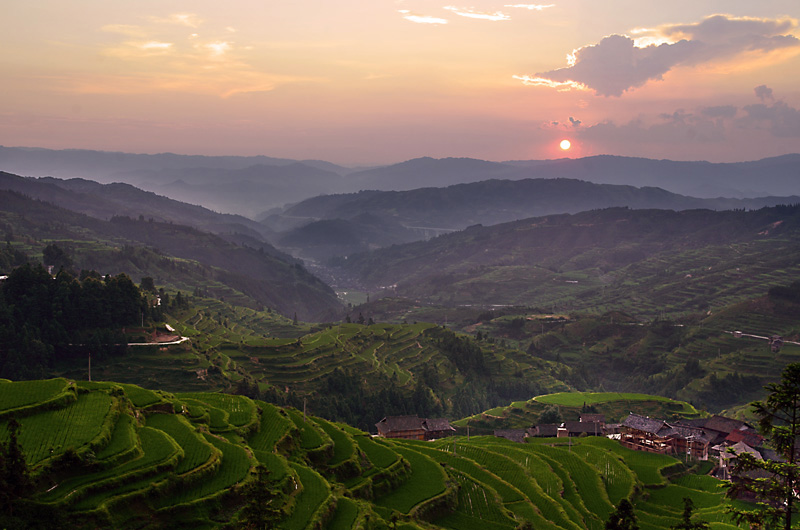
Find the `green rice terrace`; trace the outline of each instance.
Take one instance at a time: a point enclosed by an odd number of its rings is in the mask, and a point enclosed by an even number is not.
[[[611,423],[623,421],[631,411],[652,417],[675,419],[687,419],[700,417],[702,413],[689,403],[660,396],[632,393],[602,392],[562,392],[538,396],[526,401],[514,402],[506,406],[496,407],[481,413],[452,422],[454,426],[463,428],[470,427],[472,433],[490,433],[497,429],[523,429],[535,424],[542,413],[550,407],[555,406],[564,420],[578,420],[583,409],[590,406],[592,411],[604,415]]]
[[[701,473],[709,468],[667,456],[630,451],[607,438],[538,439],[519,444],[491,436],[457,436],[428,442],[375,438],[354,428],[240,396],[204,392],[170,393],[110,382],[84,382],[62,379],[0,383],[0,440],[8,442],[10,417],[19,421],[18,438],[36,488],[30,500],[41,508],[62,512],[72,528],[247,528],[257,484],[266,476],[273,522],[270,527],[289,530],[398,528],[406,530],[445,529],[600,529],[620,499],[631,498],[642,530],[666,529],[680,520],[683,497],[693,498],[697,515],[719,530],[733,527],[725,513],[727,502],[714,479]],[[645,395],[542,395],[543,402],[608,404],[646,402]]]

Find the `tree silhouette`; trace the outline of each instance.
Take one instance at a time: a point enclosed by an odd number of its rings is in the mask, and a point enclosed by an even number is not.
[[[609,518],[605,524],[605,530],[638,530],[639,528],[636,517],[634,513],[632,504],[626,499],[622,499],[617,506],[615,511],[610,514]]]
[[[263,465],[259,465],[256,469],[256,479],[245,487],[242,492],[247,502],[240,514],[239,519],[241,526],[236,527],[248,530],[267,530],[275,527],[275,523],[281,519],[283,514],[275,502],[279,497],[270,487],[269,477],[270,471]]]
[[[684,509],[681,522],[675,525],[671,526],[671,529],[676,530],[708,530],[710,527],[709,523],[705,521],[694,521],[693,523],[691,519],[694,508],[694,503],[689,497],[683,497]]]
[[[758,501],[758,509],[750,510],[734,507],[728,508],[737,523],[745,522],[756,528],[769,527],[782,527],[786,530],[792,529],[793,516],[797,511],[795,497],[800,475],[800,468],[796,463],[797,439],[800,434],[800,363],[792,363],[783,370],[780,383],[771,383],[764,387],[769,393],[765,401],[752,402],[753,411],[759,418],[759,431],[770,439],[772,446],[784,461],[758,460],[751,454],[744,452],[735,457],[730,481],[727,486],[729,496],[735,498],[748,493],[754,495]]]

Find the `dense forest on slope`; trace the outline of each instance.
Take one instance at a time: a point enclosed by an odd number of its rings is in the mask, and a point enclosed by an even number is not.
[[[285,314],[307,320],[322,320],[340,312],[340,305],[334,292],[295,260],[290,261],[263,249],[231,243],[216,235],[181,225],[141,218],[115,217],[108,221],[93,218],[25,197],[14,192],[2,191],[0,195],[0,226],[9,247],[35,258],[48,243],[55,242],[69,253],[77,269],[96,269],[104,274],[126,272],[136,281],[145,276],[154,277],[161,286],[167,281],[190,291],[199,289],[223,296],[234,296],[244,304],[270,307]]]
[[[26,264],[15,269],[0,285],[0,377],[15,379],[27,379],[41,377],[51,373],[55,364],[89,354],[99,358],[111,354],[121,355],[126,351],[127,336],[122,331],[122,327],[139,324],[159,313],[125,274],[103,278],[96,273],[86,273],[79,281],[63,270],[54,279],[43,267]]]
[[[390,294],[439,304],[522,305],[572,310],[589,309],[602,312],[618,308],[640,316],[703,310],[760,295],[768,286],[791,282],[800,272],[800,206],[779,206],[752,211],[660,210],[603,209],[571,215],[552,215],[488,227],[474,226],[457,233],[440,236],[429,241],[395,246],[332,261],[342,277],[350,277],[374,291],[383,286],[391,286]]]

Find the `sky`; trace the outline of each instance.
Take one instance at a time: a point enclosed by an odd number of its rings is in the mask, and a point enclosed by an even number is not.
[[[299,159],[320,159],[346,165],[388,164],[418,157],[469,157],[491,160],[549,159],[607,154],[663,159],[735,162],[800,152],[800,3],[796,0],[605,0],[545,0],[541,3],[510,3],[517,0],[442,0],[227,0],[3,0],[0,4],[0,145],[132,152],[222,155],[262,155]],[[571,148],[559,147],[566,138]]]

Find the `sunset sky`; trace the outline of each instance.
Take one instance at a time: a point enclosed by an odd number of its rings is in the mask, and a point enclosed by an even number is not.
[[[611,154],[682,160],[743,161],[800,151],[800,2],[793,0],[702,0],[659,2],[644,0],[554,0],[539,4],[481,0],[461,4],[426,0],[231,0],[227,2],[199,0],[5,0],[0,3],[0,145],[107,150],[146,153],[261,155],[302,159],[315,158],[342,164],[392,163],[420,156],[480,158],[490,160],[535,159]],[[569,151],[558,147],[564,138],[572,142]]]

